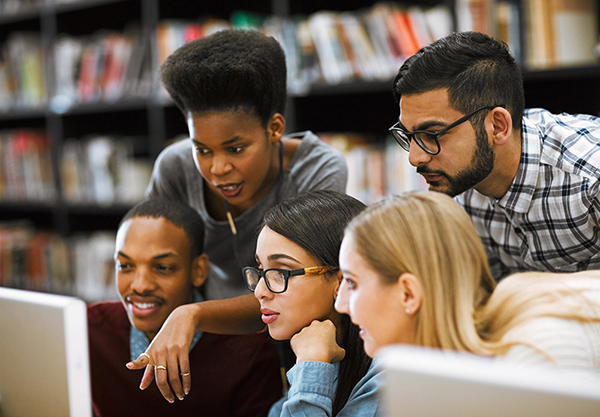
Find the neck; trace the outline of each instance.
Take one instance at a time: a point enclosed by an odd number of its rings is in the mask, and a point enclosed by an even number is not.
[[[473,188],[480,193],[491,198],[499,199],[504,196],[513,182],[517,173],[520,163],[522,149],[521,144],[520,131],[517,131],[513,136],[509,146],[497,148],[494,163],[494,167],[491,173],[482,181]]]

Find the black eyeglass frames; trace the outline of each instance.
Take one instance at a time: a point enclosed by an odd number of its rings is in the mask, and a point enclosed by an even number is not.
[[[282,293],[287,290],[289,278],[292,276],[305,275],[319,275],[330,271],[334,271],[340,269],[335,267],[321,266],[314,266],[316,267],[303,268],[290,270],[274,268],[264,270],[253,267],[245,267],[242,269],[248,288],[254,292],[261,278],[264,278],[267,286],[270,291],[274,293]]]
[[[392,126],[389,130],[396,141],[405,151],[410,151],[410,146],[411,140],[414,140],[424,152],[433,155],[437,155],[441,150],[438,138],[442,135],[446,133],[451,129],[467,121],[477,113],[483,110],[504,106],[492,105],[487,105],[479,108],[469,113],[442,129],[436,132],[417,130],[413,132],[409,132],[398,122]]]

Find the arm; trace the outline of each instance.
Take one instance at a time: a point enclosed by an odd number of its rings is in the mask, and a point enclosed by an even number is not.
[[[181,376],[189,372],[189,349],[195,331],[199,330],[213,333],[228,334],[239,334],[250,333],[262,330],[264,325],[260,319],[260,305],[253,294],[249,294],[230,299],[214,300],[184,305],[177,308],[172,312],[144,354],[126,365],[129,370],[137,370],[146,367],[140,386],[141,389],[146,389],[155,377],[157,385],[166,400],[174,403],[174,395],[181,400],[188,394],[191,388],[191,375]],[[165,364],[167,372],[154,372],[154,364]]]
[[[322,416],[332,416],[332,411],[335,394],[335,382],[338,372],[337,365],[320,362],[303,361],[295,366],[287,373],[291,383],[291,387],[286,398],[275,404],[269,413],[269,417],[290,417],[299,415]],[[380,415],[378,391],[380,386],[378,372],[373,365],[367,373],[354,388],[347,402],[337,415],[338,417],[375,416]]]
[[[322,322],[316,320],[292,337],[291,345],[297,357],[297,364],[287,373],[291,386],[287,396],[274,405],[270,412],[268,417],[283,417],[300,415],[321,416],[332,416],[339,368],[337,363],[345,357],[345,351],[336,343],[336,328],[329,319]],[[371,416],[376,415],[378,404],[378,399],[375,393],[377,382],[373,377],[375,373],[372,368],[353,390],[346,404],[337,416]]]

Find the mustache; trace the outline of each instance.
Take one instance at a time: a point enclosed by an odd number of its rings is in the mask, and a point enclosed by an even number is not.
[[[165,301],[162,297],[160,297],[154,295],[150,292],[146,292],[140,293],[136,291],[132,291],[134,292],[130,293],[124,298],[126,302],[132,302],[132,297],[146,298],[150,298],[155,300],[164,305]]]
[[[439,170],[432,170],[428,168],[429,167],[422,165],[424,166],[421,166],[417,167],[416,171],[417,173],[423,175],[421,174],[437,175],[445,177],[449,179],[448,175],[444,172]]]

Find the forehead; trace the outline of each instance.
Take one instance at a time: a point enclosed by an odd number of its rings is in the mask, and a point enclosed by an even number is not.
[[[440,121],[447,122],[461,116],[462,114],[450,106],[447,89],[437,89],[421,93],[405,95],[401,97],[399,105],[400,115],[399,120],[405,128],[412,130],[422,124],[431,121]]]
[[[181,256],[189,256],[190,248],[190,243],[189,238],[183,228],[177,226],[170,221],[164,218],[142,217],[133,217],[124,222],[118,230],[115,248],[117,252],[126,250],[130,253],[145,252],[149,254],[173,252]]]
[[[261,263],[265,263],[274,257],[281,259],[286,259],[285,256],[292,258],[307,266],[315,266],[317,261],[312,255],[299,245],[289,239],[265,226],[260,232],[257,241],[256,254]],[[284,255],[284,257],[279,256]]]
[[[188,127],[190,131],[190,137],[202,143],[210,142],[220,143],[220,142],[233,139],[237,137],[242,138],[251,138],[258,134],[262,137],[265,133],[260,120],[255,113],[243,109],[230,111],[215,111],[197,114],[188,113]]]

